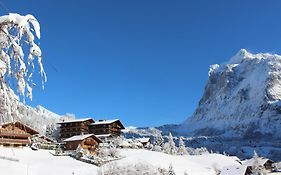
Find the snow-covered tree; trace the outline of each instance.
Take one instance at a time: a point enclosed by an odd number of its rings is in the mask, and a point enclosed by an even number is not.
[[[162,150],[163,145],[164,147],[164,139],[160,131],[158,129],[157,131],[159,132],[155,132],[155,139],[153,149],[153,151],[161,152]]]
[[[75,157],[78,159],[79,159],[84,156],[85,152],[80,143],[76,149],[75,153]]]
[[[154,145],[156,145],[162,147],[164,143],[164,139],[161,133],[162,132],[158,132],[155,136],[155,141]]]
[[[177,148],[173,139],[173,137],[171,133],[169,133],[168,142],[164,144],[164,149],[163,147],[164,152],[168,154],[172,154],[172,155],[177,153]]]
[[[33,80],[33,76],[35,71],[39,71],[43,85],[46,81],[46,77],[43,66],[42,61],[41,54],[41,50],[37,43],[40,38],[40,27],[39,23],[35,17],[31,15],[22,16],[14,13],[7,14],[9,15],[0,16],[0,102],[1,110],[0,114],[2,121],[4,116],[18,116],[17,110],[20,98],[23,97],[23,101],[28,96],[32,101],[32,89],[35,84]],[[13,84],[17,84],[17,88],[13,88]],[[13,91],[16,90],[16,93]],[[27,55],[26,57],[25,52]]]
[[[169,167],[167,175],[176,175],[173,168],[172,164],[170,164]]]
[[[186,155],[187,154],[187,150],[184,142],[181,136],[179,139],[179,143],[178,154],[181,155]]]
[[[258,162],[259,157],[256,151],[254,149],[253,158],[254,162],[253,163],[252,170],[252,174],[255,175],[267,175],[268,173],[265,168],[266,167],[264,167],[259,164],[259,160]]]

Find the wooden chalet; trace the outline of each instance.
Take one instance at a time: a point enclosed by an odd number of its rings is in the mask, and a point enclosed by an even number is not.
[[[66,151],[67,150],[76,150],[79,145],[81,145],[82,148],[89,151],[90,153],[94,154],[96,150],[96,149],[101,142],[102,144],[102,141],[93,134],[85,134],[83,135],[79,135],[73,136],[69,138],[64,140],[65,144]]]
[[[89,127],[89,132],[96,135],[97,137],[107,135],[114,136],[120,136],[122,132],[121,131],[122,129],[126,129],[125,128],[119,119],[116,119],[112,120],[103,120],[95,121],[95,122],[90,124]]]
[[[57,123],[58,124],[60,124],[60,138],[63,139],[71,137],[76,135],[87,134],[89,133],[89,128],[88,126],[92,123],[94,123],[94,120],[90,118],[86,118],[84,119],[79,119],[67,121],[65,121]]]
[[[31,139],[32,135],[39,134],[37,131],[30,127],[20,122],[10,122],[12,123],[7,123],[0,125],[0,144],[6,146],[25,146],[31,144]]]
[[[275,167],[274,166],[274,162],[271,160],[263,157],[259,157],[255,159],[255,158],[250,159],[243,163],[243,165],[248,166],[252,168],[255,164],[261,167],[264,167],[266,170],[273,171]]]
[[[150,142],[150,138],[144,137],[142,138],[137,138],[137,140],[141,143],[142,143],[143,146],[145,146],[149,144]]]

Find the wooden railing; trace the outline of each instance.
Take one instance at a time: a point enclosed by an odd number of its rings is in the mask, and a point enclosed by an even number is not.
[[[0,131],[0,137],[11,137],[22,138],[26,138],[31,137],[31,135],[26,133],[22,133],[9,131]]]
[[[9,144],[28,144],[31,142],[27,139],[12,139],[0,138],[0,143]]]

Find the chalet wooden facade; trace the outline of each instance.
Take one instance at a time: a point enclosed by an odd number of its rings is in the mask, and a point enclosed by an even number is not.
[[[116,119],[114,120],[103,120],[95,121],[95,122],[90,124],[89,127],[89,132],[96,135],[96,136],[105,135],[116,136],[120,136],[122,132],[121,131],[122,129],[126,129],[125,128],[121,122],[120,120]]]
[[[63,139],[71,137],[76,135],[87,134],[89,133],[89,125],[94,122],[94,120],[90,118],[85,118],[87,119],[80,119],[68,121],[64,121],[57,124],[60,124],[60,138]]]
[[[88,150],[91,154],[95,154],[97,148],[100,143],[102,143],[102,141],[93,134],[84,134],[86,135],[81,135],[73,136],[69,138],[64,140],[65,144],[66,150],[76,150],[79,145],[81,145],[81,146],[84,150]]]
[[[20,122],[10,122],[12,123],[7,123],[0,125],[0,144],[6,146],[25,146],[31,144],[31,139],[32,135],[39,134],[37,131],[26,125]]]

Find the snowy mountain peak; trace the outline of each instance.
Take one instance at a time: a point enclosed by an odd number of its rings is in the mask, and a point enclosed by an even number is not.
[[[238,51],[238,53],[229,60],[228,64],[237,64],[241,63],[244,59],[251,59],[255,57],[254,55],[249,52],[245,49],[240,49],[242,50]]]
[[[270,134],[280,138],[281,132],[279,129],[281,124],[281,56],[267,53],[263,53],[253,54],[244,49],[242,49],[225,64],[218,65],[218,64],[210,66],[209,73],[209,78],[203,95],[194,114],[183,123],[180,128],[180,132],[193,134],[210,135],[239,136],[247,137],[247,134],[257,135]]]
[[[59,119],[61,116],[53,112],[52,112],[40,105],[36,106],[35,110],[40,114],[44,115],[48,117],[51,117]]]

